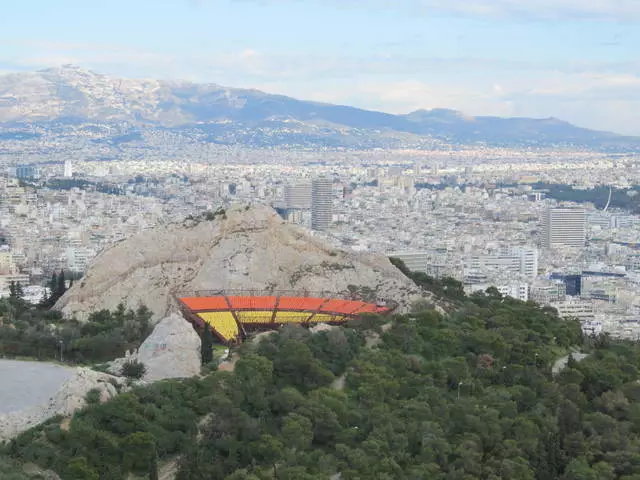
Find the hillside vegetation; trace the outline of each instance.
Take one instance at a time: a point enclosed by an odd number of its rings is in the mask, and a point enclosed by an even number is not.
[[[464,298],[456,292],[457,310],[446,317],[430,309],[392,319],[370,317],[350,325],[314,334],[301,327],[287,327],[255,344],[242,345],[234,373],[216,372],[200,379],[162,382],[126,393],[105,404],[93,404],[75,416],[66,430],[57,418],[21,436],[5,448],[12,461],[31,462],[69,479],[125,479],[131,472],[139,478],[156,478],[157,468],[167,460],[179,458],[178,480],[217,479],[327,479],[340,472],[342,479],[545,480],[640,479],[640,349],[637,344],[613,341],[607,338],[583,339],[578,322],[559,319],[553,310],[499,296],[496,292]],[[579,348],[592,354],[580,363],[572,362],[554,379],[550,365],[571,348]],[[346,374],[345,384],[335,380]]]
[[[121,305],[113,311],[103,310],[92,313],[85,322],[80,322],[73,318],[64,318],[60,312],[41,306],[33,306],[19,298],[0,298],[0,358],[32,358],[40,360],[61,360],[67,363],[78,364],[105,362],[121,356],[128,350],[137,348],[152,331],[150,311],[145,307],[141,307],[134,311]]]

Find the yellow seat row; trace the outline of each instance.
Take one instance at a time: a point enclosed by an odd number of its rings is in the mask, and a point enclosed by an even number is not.
[[[228,311],[224,311],[220,312],[205,312],[197,314],[221,336],[227,341],[235,339],[239,333],[238,325],[232,313]]]
[[[239,322],[243,323],[252,324],[268,324],[272,323],[273,311],[269,310],[267,311],[237,311],[236,313]]]
[[[309,321],[312,323],[324,323],[337,322],[341,322],[345,321],[345,317],[337,315],[325,314],[318,313],[312,317]]]
[[[278,311],[276,315],[276,323],[306,323],[311,315],[311,312],[282,312]]]

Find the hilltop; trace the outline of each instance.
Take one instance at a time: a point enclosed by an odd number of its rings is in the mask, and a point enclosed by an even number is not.
[[[394,148],[435,148],[450,145],[532,146],[564,146],[603,149],[638,149],[640,139],[580,128],[557,119],[505,118],[486,116],[471,117],[449,109],[420,110],[404,115],[396,115],[346,106],[300,100],[255,90],[179,81],[124,79],[96,73],[73,66],[65,66],[33,72],[25,72],[0,76],[0,139],[23,142],[43,138],[65,142],[90,139],[98,143],[124,149],[129,144],[151,148],[158,136],[171,134],[173,140],[194,141],[219,145],[332,147],[363,149],[383,147]]]
[[[96,310],[117,308],[120,303],[134,309],[145,304],[153,313],[153,320],[160,320],[176,309],[175,296],[197,291],[238,290],[313,292],[325,291],[338,294],[360,289],[382,297],[399,301],[401,310],[408,309],[413,299],[421,294],[421,290],[383,256],[342,251],[313,236],[309,230],[287,223],[270,206],[239,206],[197,219],[190,219],[181,224],[159,227],[142,233],[121,242],[102,252],[91,265],[82,280],[76,283],[58,302],[55,308],[68,315],[77,314],[81,316]]]

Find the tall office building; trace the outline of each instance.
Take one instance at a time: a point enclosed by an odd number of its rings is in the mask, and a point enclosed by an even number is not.
[[[312,184],[307,182],[307,183],[290,184],[285,186],[284,196],[285,196],[286,209],[293,209],[310,210],[312,203]]]
[[[559,247],[564,247],[583,248],[585,244],[586,232],[585,224],[586,220],[585,210],[578,208],[550,208],[545,213],[543,217],[542,246],[551,249]]]
[[[312,215],[311,217],[312,229],[317,230],[324,230],[328,229],[332,219],[333,201],[333,192],[332,181],[327,178],[322,177],[312,180],[312,200],[311,205]]]
[[[63,176],[66,178],[71,178],[73,175],[73,165],[71,161],[72,160],[66,160],[64,163],[64,171]]]

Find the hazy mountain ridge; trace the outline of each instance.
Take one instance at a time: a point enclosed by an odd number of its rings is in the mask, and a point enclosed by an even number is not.
[[[380,147],[432,147],[439,144],[537,145],[543,146],[571,144],[584,147],[634,149],[640,147],[640,138],[623,136],[580,128],[557,119],[504,118],[485,116],[469,117],[459,112],[446,109],[420,110],[404,115],[396,115],[344,106],[304,101],[280,95],[273,95],[255,90],[228,88],[219,85],[174,81],[123,79],[98,74],[72,66],[0,76],[0,139],[28,139],[33,133],[33,124],[46,128],[61,128],[73,134],[71,126],[92,123],[100,125],[127,125],[129,130],[162,129],[184,134],[188,130],[201,141],[226,144],[245,144],[253,146],[271,146],[294,145],[365,148]]]

